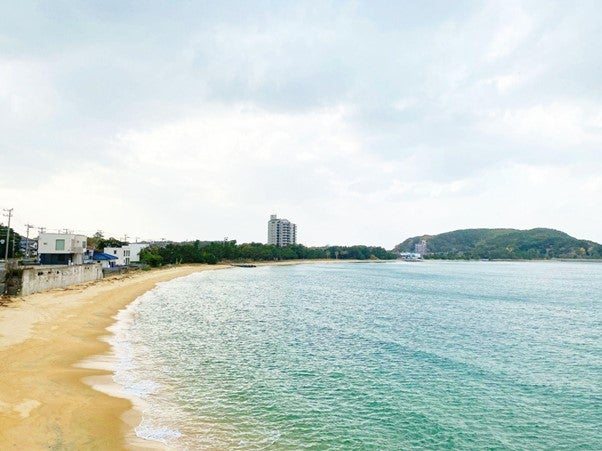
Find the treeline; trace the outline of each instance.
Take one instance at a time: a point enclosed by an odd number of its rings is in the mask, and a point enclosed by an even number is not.
[[[103,251],[107,247],[115,247],[119,248],[129,244],[125,241],[121,241],[113,237],[105,238],[102,231],[98,231],[92,236],[87,238],[87,244],[97,251]]]
[[[141,262],[155,267],[166,264],[187,263],[202,263],[215,264],[221,261],[243,262],[248,261],[270,261],[316,259],[353,259],[364,260],[373,259],[388,260],[395,259],[396,255],[381,247],[361,246],[349,246],[306,247],[302,245],[292,245],[284,247],[255,243],[238,244],[234,241],[203,243],[196,241],[194,243],[168,244],[164,246],[151,246],[142,250],[140,256]]]
[[[444,233],[438,235],[409,238],[394,248],[400,252],[412,252],[416,243],[423,239],[427,240],[427,253],[425,258],[442,259],[552,259],[556,258],[567,259],[573,258],[594,259],[602,259],[602,246],[595,242],[577,239],[563,232],[551,229],[541,228],[527,230],[505,229],[467,229]]]
[[[0,224],[0,259],[4,258],[6,252],[6,248],[8,245],[8,258],[18,257],[22,255],[20,244],[21,242],[22,236],[15,232],[11,226],[10,230],[8,243],[6,239],[7,237],[7,226]]]

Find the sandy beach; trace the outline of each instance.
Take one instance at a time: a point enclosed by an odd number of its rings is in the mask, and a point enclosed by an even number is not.
[[[0,308],[0,449],[141,449],[154,447],[152,442],[136,441],[133,429],[140,419],[130,400],[109,395],[93,389],[91,385],[111,377],[111,371],[78,367],[78,363],[92,356],[106,354],[111,348],[102,338],[108,334],[107,327],[114,323],[116,313],[159,282],[169,280],[199,271],[226,268],[228,265],[191,265],[118,276],[86,284],[34,294],[23,298],[16,298],[8,306]]]
[[[200,271],[232,268],[228,264],[218,265],[186,265],[116,276],[80,285],[15,298],[6,306],[0,308],[0,449],[154,449],[162,447],[160,443],[137,439],[134,430],[142,418],[131,400],[120,396],[120,388],[112,383],[112,372],[108,369],[101,369],[103,359],[110,360],[110,344],[103,338],[110,334],[106,329],[115,323],[115,315],[138,297],[155,287],[157,283],[188,275]],[[317,263],[337,263],[342,261],[328,260],[324,261],[296,261],[257,263],[257,266]]]

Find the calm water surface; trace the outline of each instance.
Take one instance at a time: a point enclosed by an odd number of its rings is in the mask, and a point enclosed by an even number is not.
[[[160,285],[121,313],[113,342],[120,361],[115,380],[146,402],[144,419],[137,432],[140,436],[161,441],[176,449],[434,449],[602,449],[602,263],[569,263],[425,262],[376,264],[325,264],[226,270],[199,273]]]

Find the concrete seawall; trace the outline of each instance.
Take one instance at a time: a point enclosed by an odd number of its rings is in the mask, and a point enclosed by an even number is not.
[[[61,288],[103,278],[102,268],[100,264],[87,264],[85,265],[61,266],[55,266],[33,267],[23,269],[21,288],[19,294],[23,296],[55,288]]]

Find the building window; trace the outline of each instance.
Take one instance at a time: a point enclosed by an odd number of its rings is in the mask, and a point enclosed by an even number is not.
[[[56,239],[55,246],[55,250],[65,250],[65,240],[63,239]]]

